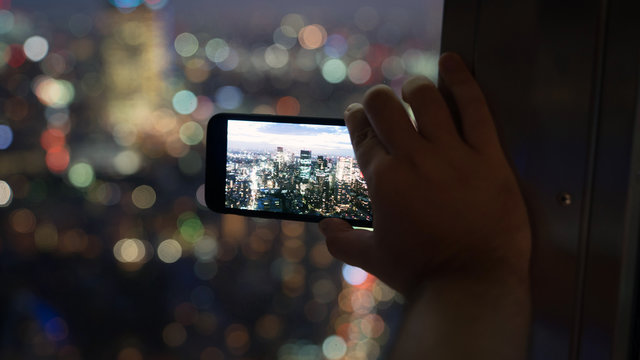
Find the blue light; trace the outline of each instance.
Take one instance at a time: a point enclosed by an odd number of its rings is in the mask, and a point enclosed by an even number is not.
[[[2,150],[6,149],[12,144],[13,138],[13,133],[10,127],[6,125],[0,125],[0,150]]]
[[[215,100],[218,106],[224,109],[234,109],[238,107],[242,102],[244,96],[242,92],[238,87],[232,86],[224,86],[216,91],[215,96]]]
[[[348,50],[348,46],[347,42],[344,37],[338,34],[333,34],[328,37],[324,47],[324,51],[327,56],[334,58],[339,58],[343,56],[346,52]]]
[[[142,4],[143,0],[110,0],[110,3],[115,6],[119,8],[127,9],[131,8],[135,8]]]

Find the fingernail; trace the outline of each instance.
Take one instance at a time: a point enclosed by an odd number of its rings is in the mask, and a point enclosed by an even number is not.
[[[359,105],[358,103],[353,103],[349,105],[345,110],[345,114],[346,114],[356,109]]]

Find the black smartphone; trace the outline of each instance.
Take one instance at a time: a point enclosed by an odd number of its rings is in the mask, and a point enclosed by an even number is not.
[[[372,227],[371,205],[365,181],[356,161],[347,129],[342,119],[270,115],[221,113],[213,116],[207,125],[205,195],[207,206],[215,212],[250,216],[315,222],[328,217],[342,218],[355,226]]]

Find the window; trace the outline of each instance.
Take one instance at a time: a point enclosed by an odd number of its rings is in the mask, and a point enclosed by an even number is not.
[[[164,354],[170,358],[221,359],[227,357],[294,359],[373,359],[381,357],[391,339],[390,329],[399,321],[399,296],[371,275],[332,259],[315,224],[224,216],[207,211],[203,198],[205,132],[207,121],[214,113],[223,111],[340,117],[347,104],[358,101],[370,85],[385,82],[396,89],[412,74],[436,75],[442,5],[438,0],[319,2],[242,0],[225,2],[152,0],[68,1],[0,1],[0,200],[2,227],[0,234],[2,297],[7,313],[0,357],[21,353],[47,357],[140,359]]]

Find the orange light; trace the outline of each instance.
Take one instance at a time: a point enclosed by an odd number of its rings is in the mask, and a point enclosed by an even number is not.
[[[300,110],[300,104],[296,98],[290,96],[286,96],[279,99],[276,105],[276,113],[279,115],[289,115],[294,116],[299,114]]]
[[[67,149],[63,147],[55,147],[48,150],[46,156],[46,164],[50,171],[56,173],[60,173],[64,171],[68,167],[70,159],[70,155]]]
[[[40,139],[40,143],[43,149],[48,151],[54,148],[60,148],[64,146],[66,142],[65,138],[65,134],[60,130],[56,129],[48,129],[43,132]]]
[[[327,37],[327,33],[323,26],[316,24],[306,26],[300,30],[298,37],[300,43],[303,48],[311,50],[323,46],[326,41]]]

